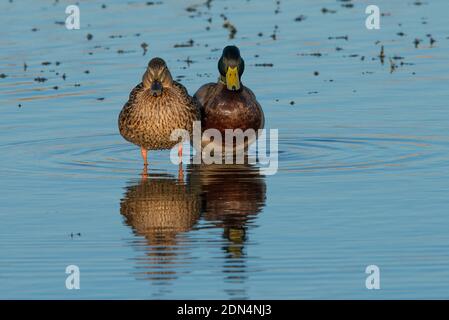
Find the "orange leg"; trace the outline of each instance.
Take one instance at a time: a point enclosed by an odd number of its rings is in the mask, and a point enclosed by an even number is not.
[[[147,166],[144,166],[144,167],[141,174],[141,182],[145,182],[146,181],[148,177]]]
[[[178,155],[181,159],[180,163],[181,161],[182,163],[182,156],[183,150],[182,143],[180,143],[178,147]]]
[[[141,148],[141,154],[144,161],[144,166],[146,167],[148,165],[147,158],[147,150],[143,148]]]
[[[184,175],[182,163],[179,164],[178,173],[178,182],[182,184],[184,180]]]

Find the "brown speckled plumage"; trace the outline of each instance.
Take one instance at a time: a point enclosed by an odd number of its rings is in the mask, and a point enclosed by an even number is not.
[[[131,91],[128,102],[124,106],[119,116],[118,123],[120,133],[126,140],[143,148],[149,150],[167,149],[171,148],[180,141],[170,141],[170,134],[176,129],[185,129],[192,135],[192,122],[200,119],[199,107],[196,100],[189,95],[185,87],[181,84],[173,80],[163,60],[158,58],[151,60],[148,68],[143,77],[143,81],[139,84]],[[159,73],[164,76],[160,81],[161,93],[159,96],[154,96],[152,84],[153,77],[158,81],[160,80],[154,74],[154,70],[163,70]]]

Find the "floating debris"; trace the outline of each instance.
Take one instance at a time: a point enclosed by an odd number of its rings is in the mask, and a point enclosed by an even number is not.
[[[237,30],[236,28],[230,21],[226,20],[225,21],[223,25],[223,28],[227,29],[229,32],[229,36],[228,34],[229,39],[234,39],[237,32]]]
[[[101,97],[96,99],[99,101],[102,101],[106,99],[103,97]]]
[[[71,232],[70,236],[72,239],[75,235],[76,236],[80,237],[81,235],[81,233],[74,233],[76,234],[72,233]]]
[[[331,40],[344,40],[348,41],[349,37],[346,35],[344,36],[334,36],[336,37],[329,36],[328,39]]]
[[[88,41],[89,41],[93,39],[93,35],[89,33],[88,33],[86,37]]]
[[[275,14],[279,14],[281,12],[280,9],[280,1],[278,0],[276,2],[276,8],[274,12]]]
[[[381,63],[384,64],[385,55],[384,51],[384,47],[382,44],[381,49],[379,56]]]
[[[189,65],[193,63],[196,61],[191,60],[190,57],[187,57],[187,59],[181,61],[186,63],[189,68],[191,66]]]
[[[333,14],[337,12],[336,10],[326,9],[328,8],[323,7],[321,10],[322,13],[324,14],[328,13]]]
[[[305,20],[306,20],[307,17],[305,15],[301,15],[297,17],[293,20],[297,22],[301,22]]]
[[[34,81],[39,82],[44,82],[48,80],[47,78],[43,77],[38,77],[34,78]]]
[[[143,50],[143,54],[144,56],[147,52],[148,44],[144,42],[142,44],[141,42],[141,47]]]
[[[45,66],[52,64],[50,63],[52,62],[47,61],[40,63]]]
[[[321,53],[317,52],[315,53],[302,53],[298,55],[303,56],[308,56],[321,57],[322,55]]]
[[[193,47],[194,42],[195,41],[191,39],[185,43],[179,44],[175,44],[174,47],[175,48]]]
[[[394,63],[393,59],[390,58],[389,60],[390,62],[390,73],[392,73],[397,69],[397,65]]]
[[[419,44],[420,44],[421,40],[417,38],[415,38],[414,43],[415,48],[418,48]]]
[[[275,40],[277,39],[278,25],[275,25],[274,28],[273,33],[270,37],[274,40]]]
[[[136,51],[134,50],[128,50],[118,49],[117,52],[119,54],[123,54],[132,53]]]
[[[406,35],[405,34],[404,32],[398,32],[397,35],[402,37]]]
[[[352,3],[345,3],[341,4],[341,7],[348,8],[353,8],[354,6],[354,4]]]
[[[187,12],[196,12],[197,10],[196,6],[194,5],[192,5],[188,7],[185,9]]]

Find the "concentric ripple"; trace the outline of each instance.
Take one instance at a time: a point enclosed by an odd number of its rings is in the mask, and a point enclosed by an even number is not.
[[[396,170],[425,168],[434,165],[440,166],[448,160],[443,157],[448,150],[449,145],[447,141],[434,138],[430,141],[411,137],[399,137],[380,135],[374,135],[343,137],[333,137],[329,136],[317,137],[313,136],[307,137],[284,136],[280,135],[279,148],[279,171],[324,172],[384,169]],[[0,170],[4,172],[35,174],[52,176],[57,175],[104,176],[129,176],[142,166],[138,148],[126,142],[117,134],[85,135],[47,139],[41,139],[10,143],[0,145],[0,151],[6,159],[3,166]],[[150,169],[155,172],[162,172],[171,166],[168,151],[155,151],[150,154]],[[35,165],[30,166],[30,158]]]
[[[279,156],[280,170],[294,171],[317,172],[367,170],[381,169],[385,170],[412,169],[424,168],[437,163],[448,161],[443,157],[449,146],[447,141],[434,139],[430,141],[411,137],[400,137],[381,135],[367,135],[365,136],[337,137],[325,137],[281,138]]]

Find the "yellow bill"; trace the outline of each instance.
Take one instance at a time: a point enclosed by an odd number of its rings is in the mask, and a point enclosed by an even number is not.
[[[227,89],[230,90],[239,90],[240,88],[240,83],[239,79],[238,70],[237,66],[235,67],[228,67],[226,74],[226,81]]]

